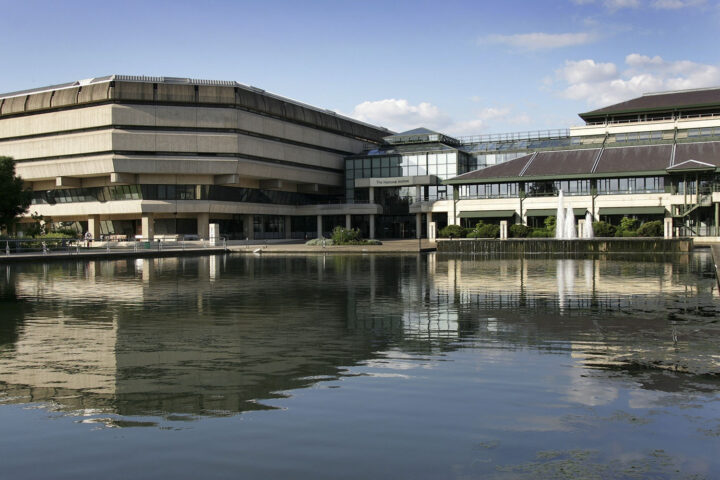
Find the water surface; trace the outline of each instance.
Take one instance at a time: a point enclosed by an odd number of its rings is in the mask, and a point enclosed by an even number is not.
[[[710,255],[702,254],[644,259],[624,256],[586,260],[526,258],[457,258],[442,256],[222,256],[2,266],[0,282],[0,468],[5,478],[228,478],[508,478],[720,478],[720,306]]]

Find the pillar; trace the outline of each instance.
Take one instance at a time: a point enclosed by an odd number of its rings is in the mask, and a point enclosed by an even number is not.
[[[317,238],[322,238],[323,236],[323,228],[322,215],[317,215]]]
[[[664,220],[664,238],[668,239],[673,238],[673,218],[667,216]]]
[[[345,227],[348,231],[349,230],[352,228],[352,223],[351,214],[346,214],[345,217]]]
[[[369,235],[370,239],[375,239],[375,215],[370,213],[369,218]]]
[[[416,213],[416,238],[419,239],[421,238],[422,216],[422,213]]]
[[[720,236],[720,203],[715,203],[714,206],[714,216],[715,236]]]
[[[292,239],[292,218],[290,215],[286,215],[284,219],[284,238],[287,239]]]
[[[142,239],[146,241],[152,241],[154,237],[154,221],[153,217],[151,213],[143,213],[141,221],[141,227]]]
[[[197,219],[197,234],[201,239],[209,238],[209,213],[203,212],[198,214]]]
[[[503,240],[507,240],[508,236],[508,221],[506,220],[501,220],[500,223],[500,239]]]
[[[370,186],[372,187],[369,187],[369,203],[374,203],[374,187]]]
[[[578,221],[577,228],[578,238],[586,238],[585,225],[585,219],[579,219]]]
[[[88,218],[88,230],[91,234],[93,240],[100,240],[100,226],[99,215],[90,215]]]
[[[426,216],[427,232],[427,239],[431,241],[434,241],[436,236],[436,224],[433,222],[432,217],[432,212],[427,212]]]
[[[415,201],[418,203],[422,201],[422,187],[419,185],[417,185],[415,191]]]
[[[221,234],[219,224],[213,223],[214,224],[209,224],[208,229],[209,231],[208,236],[211,245],[215,245],[220,242]]]
[[[248,239],[254,239],[253,224],[253,215],[249,214],[243,216],[243,236]]]

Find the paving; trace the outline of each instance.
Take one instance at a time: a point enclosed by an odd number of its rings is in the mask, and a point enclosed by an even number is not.
[[[91,248],[75,250],[71,249],[67,250],[50,251],[47,253],[38,252],[16,253],[9,255],[0,254],[0,263],[39,262],[66,260],[106,260],[124,258],[172,257],[186,255],[207,255],[226,252],[225,247],[213,247],[193,248],[189,247],[187,248],[169,248],[161,250],[153,249],[137,249],[139,250],[121,248],[117,249],[95,248]]]
[[[436,251],[436,244],[425,239],[415,240],[384,240],[381,245],[345,245],[341,246],[329,245],[324,246],[318,245],[307,245],[303,243],[261,243],[255,242],[248,244],[243,242],[239,244],[228,243],[229,252],[240,253],[273,254],[316,254],[339,253],[356,253],[360,254],[381,253],[412,253]]]
[[[252,254],[313,254],[346,253],[366,254],[373,253],[390,254],[427,252],[436,250],[434,243],[424,239],[420,242],[416,240],[391,240],[385,241],[380,245],[315,246],[307,245],[301,241],[288,242],[276,241],[254,241],[250,242],[240,241],[229,241],[226,247],[202,247],[188,246],[183,248],[174,246],[165,246],[160,249],[153,247],[152,249],[116,248],[109,249],[102,247],[91,248],[52,250],[47,253],[37,251],[5,255],[0,252],[0,263],[35,262],[81,259],[91,259],[95,260],[127,258],[168,257],[184,255],[207,255],[227,252],[231,253]]]

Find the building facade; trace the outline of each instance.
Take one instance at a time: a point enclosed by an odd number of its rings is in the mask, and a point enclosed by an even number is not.
[[[0,95],[0,153],[17,159],[17,171],[35,192],[29,214],[38,213],[50,224],[91,232],[94,238],[130,239],[188,235],[207,237],[210,223],[219,223],[221,235],[233,239],[297,239],[329,234],[334,226],[358,228],[369,238],[422,238],[448,224],[474,225],[477,221],[519,223],[538,226],[555,212],[559,190],[579,216],[589,210],[594,219],[616,224],[625,216],[670,222],[676,235],[720,235],[720,88],[651,94],[580,115],[586,125],[569,129],[455,138],[422,127],[399,134],[238,83],[162,77],[136,77],[116,75]]]
[[[73,226],[79,231],[90,231],[96,239],[105,236],[119,239],[146,238],[187,234],[207,237],[209,223],[219,223],[222,235],[234,238],[302,238],[331,230],[335,217],[373,215],[380,213],[377,206],[368,203],[346,205],[344,199],[344,157],[382,143],[382,138],[393,132],[233,82],[223,82],[161,77],[112,76],[0,95],[0,155],[14,157],[18,174],[34,189],[34,199],[29,213],[38,213],[54,225]]]
[[[524,156],[456,177],[445,182],[453,187],[456,201],[450,206],[424,206],[425,209],[444,208],[451,212],[454,223],[471,225],[479,220],[489,222],[505,219],[510,223],[538,226],[557,209],[557,194],[561,189],[577,215],[590,211],[594,220],[603,220],[617,225],[624,216],[669,222],[675,235],[720,236],[720,178],[717,173],[720,166],[720,88],[708,89],[651,94],[580,115],[587,125],[570,129],[568,137],[547,138],[549,146],[526,151]]]

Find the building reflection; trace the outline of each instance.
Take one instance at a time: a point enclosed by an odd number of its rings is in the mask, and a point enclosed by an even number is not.
[[[715,281],[697,273],[709,269],[707,257],[697,256],[654,262],[594,258],[574,260],[511,258],[476,260],[423,256],[320,256],[312,257],[226,257],[135,259],[125,261],[63,263],[6,268],[0,288],[3,316],[0,326],[0,403],[52,402],[64,410],[140,415],[156,412],[221,415],[266,408],[264,401],[344,375],[350,367],[373,363],[388,351],[433,354],[466,348],[530,349],[567,356],[584,369],[640,371],[646,389],[690,388],[689,383],[667,381],[658,371],[718,372],[718,360],[704,332],[694,333],[697,323],[674,320],[717,315]],[[613,392],[585,375],[577,375],[569,399],[590,405],[613,400]]]

